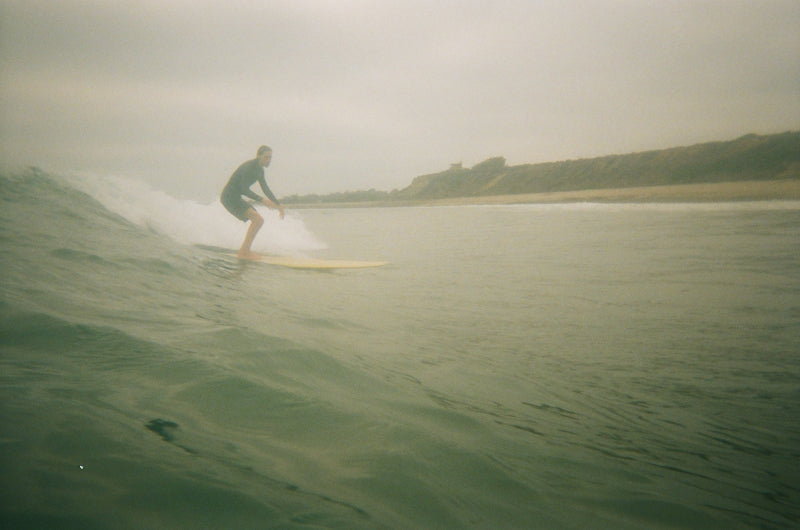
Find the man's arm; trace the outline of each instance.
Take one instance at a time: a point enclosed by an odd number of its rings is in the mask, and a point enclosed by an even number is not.
[[[263,173],[259,178],[259,183],[262,190],[266,196],[276,207],[279,203],[277,199],[271,191],[268,186],[263,175]]]
[[[284,218],[284,210],[276,198],[267,185],[265,180],[262,175],[259,179],[259,183],[264,193],[267,197],[261,201],[266,207],[273,209],[277,209],[279,212],[281,220]]]
[[[275,195],[269,188],[269,186],[267,186],[267,182],[262,175],[258,180],[258,182],[261,186],[261,189],[267,197],[261,201],[266,207],[274,210],[278,210],[278,214],[279,212],[282,220],[283,218],[283,208],[275,197]]]
[[[258,202],[262,202],[262,198],[248,188],[243,189],[243,194],[249,198],[253,200]]]

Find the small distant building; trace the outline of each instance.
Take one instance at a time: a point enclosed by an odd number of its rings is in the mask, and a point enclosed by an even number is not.
[[[458,162],[456,163],[451,163],[449,170],[458,170],[463,169],[463,165],[462,162]]]

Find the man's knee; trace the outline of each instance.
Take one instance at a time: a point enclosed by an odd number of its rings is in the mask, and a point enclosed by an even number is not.
[[[251,221],[252,226],[256,227],[260,227],[263,225],[264,221],[263,217],[253,208],[250,208],[246,213],[247,218]]]

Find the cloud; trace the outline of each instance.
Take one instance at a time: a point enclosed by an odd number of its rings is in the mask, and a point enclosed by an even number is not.
[[[800,5],[792,1],[710,1],[640,2],[617,0],[560,2],[416,1],[301,1],[252,2],[126,1],[120,2],[9,0],[1,8],[2,111],[0,125],[4,162],[35,164],[54,169],[102,172],[139,176],[173,193],[213,198],[231,171],[263,142],[275,147],[271,186],[280,194],[402,187],[418,174],[440,170],[456,160],[471,165],[491,156],[504,155],[513,163],[535,162],[656,148],[799,128],[800,120]]]

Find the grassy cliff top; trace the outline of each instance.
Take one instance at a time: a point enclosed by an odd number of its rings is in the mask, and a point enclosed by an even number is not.
[[[449,199],[569,192],[577,191],[683,185],[800,179],[800,131],[763,136],[750,134],[731,141],[706,143],[689,146],[627,154],[555,162],[509,166],[501,156],[491,158],[470,168],[453,165],[447,170],[417,177],[405,188],[388,192],[372,190],[319,195],[294,196],[283,199],[286,204],[304,203],[309,204],[351,203],[380,201],[413,202]]]

